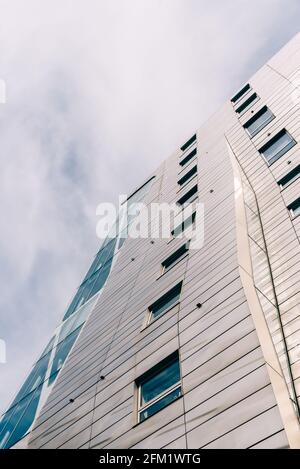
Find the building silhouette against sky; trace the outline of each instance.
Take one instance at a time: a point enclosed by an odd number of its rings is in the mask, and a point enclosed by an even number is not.
[[[176,203],[185,223],[173,224],[168,239],[147,237],[138,239],[120,236],[106,238],[55,333],[0,422],[1,447],[58,448],[300,448],[300,331],[299,283],[300,269],[300,149],[299,93],[300,79],[300,38],[299,34],[264,66],[217,112],[128,197],[128,203]],[[186,210],[198,202],[204,206],[204,242],[200,248],[192,247],[191,228],[197,225],[197,211],[184,216]],[[116,224],[125,230],[122,209]]]

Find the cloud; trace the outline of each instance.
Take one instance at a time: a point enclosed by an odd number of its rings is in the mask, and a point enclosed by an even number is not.
[[[99,245],[95,232],[96,223],[95,208],[100,201],[116,201],[119,193],[126,193],[141,182],[252,74],[297,31],[300,6],[297,0],[233,0],[208,2],[203,0],[97,0],[81,1],[54,0],[34,1],[0,0],[0,77],[6,80],[8,102],[0,107],[1,157],[0,186],[1,213],[0,252],[1,309],[0,336],[7,344],[7,365],[0,364],[1,389],[0,394],[0,409],[4,409],[54,330]]]

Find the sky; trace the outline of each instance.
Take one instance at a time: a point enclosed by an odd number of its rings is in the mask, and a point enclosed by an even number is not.
[[[0,338],[6,342],[7,362],[0,365],[0,412],[4,411],[57,325],[99,246],[100,242],[96,235],[96,206],[101,202],[116,202],[119,194],[127,194],[137,186],[167,157],[178,147],[254,73],[297,32],[300,22],[300,0],[154,0],[0,0],[0,78],[6,82],[6,104],[0,104],[0,195],[1,209],[0,244]]]

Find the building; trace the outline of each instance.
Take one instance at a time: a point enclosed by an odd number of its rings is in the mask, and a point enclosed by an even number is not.
[[[174,224],[168,239],[107,237],[69,307],[60,326],[0,423],[0,438],[3,447],[64,448],[300,448],[300,442],[300,332],[299,283],[300,259],[299,241],[300,233],[300,132],[299,107],[300,33],[264,66],[215,114],[151,175],[129,198],[128,202],[194,204],[196,199],[204,203],[204,243],[199,249],[191,249],[188,241],[178,236],[185,226]],[[187,220],[190,227],[195,224],[194,212]],[[117,224],[122,224],[122,209]]]

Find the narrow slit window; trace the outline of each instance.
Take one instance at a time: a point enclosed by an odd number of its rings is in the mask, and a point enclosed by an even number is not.
[[[253,93],[250,97],[245,100],[240,106],[235,109],[236,113],[241,114],[245,112],[256,102],[260,99],[256,93]]]
[[[138,421],[141,422],[145,420],[164,408],[182,395],[181,380],[179,358],[178,351],[162,361],[151,369],[140,378],[136,382],[138,394]]]
[[[193,212],[193,214],[186,218],[183,222],[178,225],[172,230],[171,235],[174,237],[179,237],[191,226],[195,224],[196,216],[196,212]]]
[[[197,137],[196,138],[196,134],[194,134],[181,148],[182,151],[184,151],[188,148],[195,142]]]
[[[184,258],[185,258],[188,253],[189,249],[189,242],[187,242],[174,252],[167,258],[162,262],[162,273],[163,273],[169,270],[182,260]]]
[[[299,215],[300,215],[300,197],[298,198],[288,206],[288,208],[293,218]]]
[[[182,282],[178,284],[166,293],[149,307],[149,310],[151,314],[150,321],[162,315],[179,303],[180,295],[181,294]]]
[[[178,180],[178,184],[181,186],[183,186],[189,182],[197,173],[197,165],[194,166],[194,167],[190,169],[187,173]]]
[[[195,185],[188,191],[177,201],[177,205],[182,206],[191,203],[197,199],[198,193],[198,187],[199,186]]]
[[[284,188],[293,182],[300,177],[300,163],[282,178],[278,181],[278,185],[283,189]]]
[[[193,150],[178,163],[182,166],[184,166],[185,165],[195,157],[197,153],[197,149],[196,148]]]
[[[278,133],[264,145],[260,148],[259,152],[263,155],[269,165],[273,164],[276,161],[282,156],[296,144],[296,142],[287,131],[284,129]]]
[[[231,100],[232,103],[235,103],[241,98],[249,91],[251,90],[251,88],[250,84],[246,84]]]
[[[245,123],[243,127],[244,127],[248,134],[252,137],[253,137],[259,133],[266,125],[272,121],[275,117],[268,107],[264,106],[261,110],[257,112],[254,116]]]

